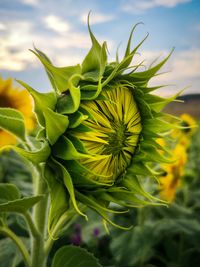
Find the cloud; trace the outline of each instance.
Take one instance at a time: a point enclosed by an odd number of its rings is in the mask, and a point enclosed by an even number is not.
[[[172,8],[180,4],[191,2],[193,0],[130,0],[123,3],[122,10],[129,13],[142,13],[147,10],[155,8],[160,7]]]
[[[111,21],[116,18],[114,17],[116,16],[112,15],[104,14],[95,12],[93,15],[93,12],[90,16],[90,24],[95,24],[104,23],[110,21]],[[84,22],[82,23],[87,24],[87,21],[88,13],[83,13],[80,18],[81,22]]]
[[[40,0],[21,0],[22,3],[33,6],[38,6],[40,4]]]
[[[62,23],[62,31],[50,31],[46,30],[42,19],[36,23],[25,20],[10,21],[5,24],[6,30],[0,31],[0,70],[18,71],[22,71],[28,68],[37,68],[40,63],[27,49],[33,48],[33,43],[38,48],[46,53],[52,60],[54,64],[66,66],[76,64],[81,62],[83,58],[91,47],[91,41],[88,33],[81,32],[76,29],[74,30],[70,25],[66,28],[67,22]],[[110,50],[114,46],[112,41],[108,39],[108,46]],[[53,22],[51,16],[48,20],[49,26]],[[57,16],[56,19],[59,23],[64,22]],[[100,42],[105,41],[103,37],[98,38]]]
[[[2,31],[6,30],[6,26],[2,23],[0,21],[0,31]]]
[[[44,20],[46,27],[58,33],[62,33],[61,34],[70,30],[70,24],[61,18],[57,16],[53,15],[49,15],[45,17]]]

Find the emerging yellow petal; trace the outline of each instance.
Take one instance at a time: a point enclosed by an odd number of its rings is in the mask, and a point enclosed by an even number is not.
[[[102,100],[88,101],[81,105],[86,110],[90,113],[92,118],[87,119],[84,123],[86,126],[91,128],[92,130],[85,133],[76,133],[76,135],[84,144],[89,153],[95,156],[92,158],[81,160],[81,163],[98,175],[89,177],[90,178],[107,184],[115,182],[119,175],[123,173],[129,164],[137,146],[140,133],[142,129],[141,122],[141,118],[134,97],[133,92],[129,89],[125,87],[118,87],[114,89],[105,91],[102,94],[106,100]]]

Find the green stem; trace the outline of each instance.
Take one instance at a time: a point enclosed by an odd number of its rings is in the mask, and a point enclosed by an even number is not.
[[[30,213],[29,212],[25,212],[24,214],[27,224],[29,227],[30,231],[30,235],[35,238],[39,238],[40,234],[37,229],[36,226],[35,226]]]
[[[35,193],[36,195],[41,194],[45,194],[44,198],[37,204],[35,205],[34,212],[34,221],[36,229],[35,229],[29,224],[32,229],[33,233],[32,244],[32,262],[31,267],[45,267],[47,258],[44,251],[44,245],[47,231],[46,227],[47,223],[46,221],[47,217],[48,199],[47,190],[47,185],[45,181],[42,176],[42,172],[39,168],[38,171],[39,174],[35,179]],[[35,234],[38,233],[40,234]]]
[[[31,265],[31,261],[30,256],[27,249],[26,248],[22,240],[12,231],[8,228],[4,226],[2,227],[0,227],[0,232],[7,236],[11,238],[16,245],[20,251],[23,257],[24,261],[28,267],[32,266]]]

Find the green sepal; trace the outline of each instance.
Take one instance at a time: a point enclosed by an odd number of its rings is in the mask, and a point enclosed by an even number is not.
[[[55,168],[56,170],[60,170],[61,177],[65,187],[66,187],[70,196],[70,198],[75,210],[82,216],[84,216],[86,220],[88,220],[87,216],[83,213],[82,213],[78,207],[78,206],[75,195],[73,181],[72,183],[72,179],[69,173],[65,167],[57,161],[56,160],[52,158],[53,163],[55,164]]]
[[[112,210],[108,209],[107,209],[101,205],[96,202],[91,196],[89,197],[85,194],[79,193],[81,192],[76,191],[77,198],[83,203],[89,207],[97,212],[101,217],[105,219],[105,221],[118,228],[125,230],[129,230],[133,227],[132,226],[128,227],[124,227],[116,224],[108,218],[107,212],[113,212]]]
[[[49,141],[52,146],[58,139],[66,130],[69,124],[69,121],[67,116],[55,112],[48,108],[46,109],[44,109],[43,113],[45,120],[45,122],[46,136]]]
[[[83,143],[84,142],[81,142],[79,138],[73,135],[69,134],[67,134],[67,138],[72,142],[77,151],[81,153],[88,154],[88,152],[85,147]]]
[[[165,121],[159,118],[152,118],[154,119],[149,119],[145,120],[144,125],[143,123],[143,128],[144,132],[146,131],[160,134],[170,131],[174,128],[174,125],[171,123]]]
[[[86,267],[104,267],[102,266],[101,266],[96,258],[90,253],[84,249],[80,247],[74,246],[64,246],[58,250],[53,258],[52,267],[73,267],[77,266]]]
[[[141,162],[137,162],[137,164],[134,164],[134,159],[133,162],[128,168],[130,172],[134,175],[139,175],[154,177],[157,175],[159,175],[159,172],[157,172],[152,169],[146,164]]]
[[[137,81],[144,81],[148,82],[161,68],[164,65],[171,55],[173,53],[174,49],[172,49],[172,50],[168,56],[163,60],[156,65],[157,66],[151,67],[147,70],[142,72],[135,72],[129,75],[126,75],[128,81],[130,77],[130,81],[131,80],[133,79]]]
[[[26,137],[25,126],[24,122],[24,118],[22,114],[18,111],[14,109],[10,108],[0,108],[0,129],[2,128],[9,132],[13,134],[23,141],[25,141]]]
[[[101,187],[106,186],[108,187],[113,185],[113,183],[111,184],[99,182],[98,181],[87,178],[87,177],[90,173],[92,176],[96,176],[105,177],[105,176],[97,174],[88,169],[77,160],[72,160],[64,162],[64,164],[73,177],[73,181],[74,185],[78,188],[85,188],[85,189]]]
[[[160,206],[161,204],[156,202],[148,201],[141,199],[140,200],[137,196],[136,198],[135,192],[126,190],[125,188],[116,187],[105,190],[104,188],[104,192],[101,193],[101,197],[106,200],[117,204],[123,207],[142,207],[147,205],[151,205]]]
[[[81,123],[87,119],[89,118],[87,117],[89,116],[85,115],[79,111],[78,111],[73,114],[69,115],[69,128],[75,128],[81,124]]]
[[[90,36],[92,43],[92,47],[86,56],[82,64],[82,72],[85,80],[90,81],[98,81],[101,76],[103,75],[107,62],[106,43],[104,42],[102,46],[99,44],[92,32],[89,25],[89,15],[88,18],[88,28]]]
[[[144,96],[144,100],[149,103],[150,108],[156,112],[160,112],[167,104],[173,101],[175,101],[175,99],[186,89],[184,89],[180,91],[176,94],[171,97],[167,98],[163,98],[156,95],[146,94]],[[178,101],[177,99],[176,101]]]
[[[133,58],[133,57],[136,53],[139,48],[144,42],[148,37],[149,34],[147,32],[147,34],[137,46],[130,52],[130,48],[132,36],[135,29],[137,25],[141,24],[139,23],[135,25],[132,30],[129,38],[125,54],[124,59],[127,59],[125,60],[124,60],[124,64],[121,65],[120,69],[123,70],[127,68],[130,64]],[[140,63],[139,65],[141,65]]]
[[[61,136],[53,147],[52,149],[53,155],[57,157],[62,159],[67,160],[81,159],[90,157],[92,157],[86,154],[80,153],[76,150],[76,149],[72,142],[66,137],[65,136]]]
[[[166,157],[160,153],[158,151],[155,147],[154,145],[143,142],[142,143],[140,147],[140,152],[137,154],[135,154],[134,161],[134,162],[138,163],[139,162],[147,162],[164,163],[172,163],[175,161],[171,159]]]
[[[45,68],[46,71],[51,78],[50,80],[52,83],[52,79],[53,81],[52,85],[56,90],[57,93],[61,92],[61,93],[66,91],[71,88],[70,87],[69,80],[72,78],[70,77],[76,76],[76,78],[74,80],[74,84],[77,85],[80,79],[81,69],[80,65],[79,64],[74,66],[64,67],[58,68],[51,64],[49,60],[43,56],[44,54],[43,52],[39,53],[38,52],[39,50],[37,49],[36,51],[32,50],[29,51],[33,52],[36,55],[41,62]]]
[[[68,79],[68,91],[64,94],[59,97],[57,103],[56,107],[58,112],[62,114],[71,114],[77,111],[80,105],[80,101],[81,97],[80,88],[73,83],[76,81],[77,74]]]
[[[49,156],[51,152],[49,145],[46,141],[42,141],[44,142],[40,142],[41,146],[38,150],[30,151],[28,151],[16,146],[8,145],[2,148],[0,148],[0,153],[6,150],[13,150],[21,156],[26,160],[28,160],[36,164],[43,162],[45,162]]]
[[[18,80],[17,81],[17,82],[27,89],[32,96],[34,100],[35,105],[34,106],[35,112],[36,112],[39,123],[43,126],[45,126],[45,121],[43,113],[45,109],[50,108],[48,109],[54,110],[56,104],[57,98],[55,92],[42,93],[38,92],[27,84],[22,81]]]
[[[58,178],[58,176],[55,170],[56,169],[50,168],[51,162],[48,162],[45,166],[44,173],[44,177],[47,182],[49,189],[51,200],[50,210],[48,218],[48,231],[53,240],[54,239],[58,237],[53,235],[53,231],[59,220],[62,215],[68,210],[69,206],[69,197],[62,182]]]
[[[98,85],[94,86],[95,90],[82,90],[81,93],[81,100],[96,100],[97,98],[100,94],[102,90],[102,88],[101,77],[98,81]]]
[[[134,193],[138,194],[142,196],[150,201],[161,203],[164,203],[162,204],[166,205],[166,202],[153,196],[144,190],[140,184],[140,183],[137,177],[132,174],[130,170],[128,170],[124,178],[121,183],[121,186],[123,186],[129,190],[130,191]]]

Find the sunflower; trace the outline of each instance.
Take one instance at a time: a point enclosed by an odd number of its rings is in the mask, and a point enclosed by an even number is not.
[[[183,145],[187,146],[187,148],[190,144],[190,140],[193,134],[195,133],[197,125],[195,119],[190,115],[186,113],[185,113],[180,116],[180,128],[175,129],[172,133],[172,137],[176,140]]]
[[[163,108],[170,102],[174,100],[176,96],[166,99],[151,93],[160,87],[149,87],[148,82],[160,69],[168,59],[171,53],[161,62],[142,71],[139,70],[142,63],[135,66],[130,65],[138,49],[144,41],[146,37],[131,51],[131,41],[135,26],[131,32],[124,57],[120,61],[117,54],[115,62],[108,63],[107,58],[106,42],[101,45],[97,40],[88,25],[92,46],[81,65],[62,67],[55,67],[46,55],[36,48],[32,52],[37,56],[44,66],[53,87],[53,91],[46,93],[40,93],[23,82],[19,81],[33,96],[35,103],[35,110],[40,128],[37,138],[41,148],[34,151],[24,150],[15,146],[16,151],[36,164],[45,163],[42,165],[45,178],[48,184],[51,196],[51,206],[49,216],[49,231],[52,236],[55,228],[69,210],[73,209],[83,216],[88,217],[83,211],[87,207],[96,211],[105,221],[117,225],[109,219],[108,213],[120,213],[128,210],[114,210],[112,203],[117,207],[140,207],[144,205],[159,205],[165,202],[156,198],[142,188],[142,184],[146,176],[154,178],[157,173],[150,167],[159,163],[170,163],[171,161],[162,153],[163,147],[156,142],[157,138],[161,138],[174,127],[170,115],[162,112]]]
[[[171,203],[174,199],[178,188],[180,187],[181,183],[181,179],[184,174],[184,168],[187,161],[187,155],[186,148],[180,143],[178,144],[177,144],[172,152],[173,153],[175,162],[170,165],[164,165],[163,167],[164,173],[162,177],[160,177],[160,192],[161,198]]]
[[[130,165],[132,157],[138,144],[139,136],[142,129],[141,122],[141,117],[137,105],[129,88],[119,86],[113,90],[105,91],[101,94],[110,101],[102,101],[98,100],[94,101],[88,101],[80,106],[90,113],[95,120],[91,119],[92,118],[85,120],[83,124],[94,130],[88,132],[83,135],[82,133],[77,133],[74,135],[80,139],[83,143],[88,152],[94,157],[82,160],[81,163],[87,168],[93,171],[98,176],[92,175],[90,178],[101,182],[113,184],[121,174],[123,174],[127,167]]]
[[[29,130],[33,129],[34,125],[33,112],[33,101],[31,96],[28,91],[20,88],[15,88],[13,87],[13,83],[11,78],[4,80],[0,77],[0,108],[10,108],[15,109],[19,111],[23,114],[25,121],[26,128]],[[17,139],[12,133],[8,132],[1,128],[0,131],[0,147],[2,147],[6,145],[13,145],[17,143]]]

